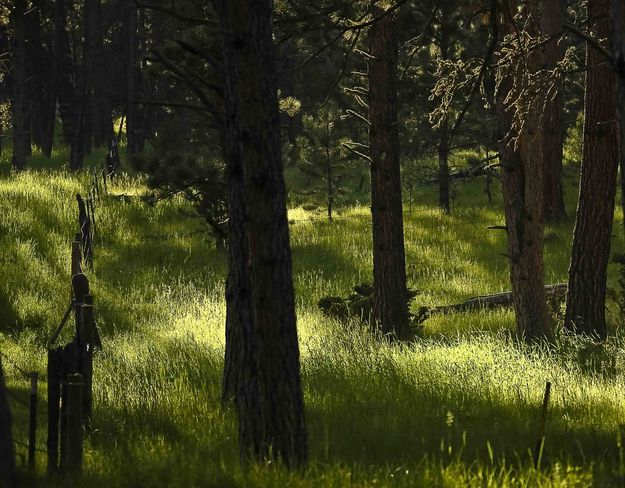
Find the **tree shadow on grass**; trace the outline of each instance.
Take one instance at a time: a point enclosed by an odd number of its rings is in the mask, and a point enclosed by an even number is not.
[[[352,369],[318,367],[307,373],[307,418],[313,458],[321,462],[373,465],[416,465],[425,457],[445,463],[459,460],[469,465],[476,461],[484,463],[510,461],[531,465],[531,452],[537,444],[540,416],[540,398],[533,404],[521,399],[499,398],[492,392],[488,395],[460,391],[456,388],[445,386],[446,380],[439,378],[434,385],[411,380],[394,372],[390,363],[388,369],[356,372]],[[568,407],[554,406],[548,412],[543,466],[561,462],[589,466],[593,464],[615,465],[617,459],[616,430],[605,423],[584,423],[590,405],[573,405]],[[592,408],[618,415],[612,402],[593,402]]]

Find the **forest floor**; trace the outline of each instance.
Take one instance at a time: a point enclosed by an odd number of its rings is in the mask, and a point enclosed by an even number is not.
[[[224,251],[216,249],[200,218],[189,218],[190,207],[181,197],[149,208],[139,197],[146,190],[140,178],[121,176],[96,205],[95,268],[89,272],[104,349],[95,355],[93,432],[86,438],[83,486],[203,486],[318,487],[423,486],[625,486],[625,451],[618,427],[625,422],[625,355],[618,333],[617,305],[610,303],[609,316],[614,337],[603,349],[562,336],[556,345],[530,348],[514,341],[512,311],[502,310],[431,317],[419,337],[409,344],[393,345],[374,337],[364,325],[339,323],[322,315],[315,305],[323,295],[347,295],[353,286],[371,279],[370,215],[366,205],[345,209],[330,223],[317,213],[296,208],[290,211],[295,286],[310,455],[309,468],[292,474],[278,466],[239,467],[235,415],[220,406],[225,307],[223,292],[226,267]],[[70,290],[70,242],[77,229],[76,193],[88,189],[89,176],[75,176],[59,171],[38,170],[0,179],[0,344],[9,388],[18,398],[28,398],[28,384],[17,370],[39,371],[45,381],[46,344],[68,305]],[[509,290],[504,233],[485,227],[504,223],[499,205],[488,206],[481,181],[461,184],[452,215],[443,215],[433,207],[436,196],[432,188],[422,189],[415,205],[405,215],[409,287],[420,290],[413,307],[454,303],[472,296]],[[546,231],[546,282],[566,281],[573,218]],[[542,397],[546,380],[553,384],[542,467],[534,469],[531,453],[537,441]],[[51,486],[45,475],[45,453],[38,453],[37,472],[28,475],[23,463],[25,449],[18,444],[18,460],[26,485]],[[27,437],[27,411],[13,401],[15,439],[23,444]],[[573,216],[577,183],[573,177],[566,180],[567,210]],[[622,248],[621,216],[614,230],[614,252]],[[617,289],[617,270],[611,265],[610,286]],[[45,447],[45,420],[37,441]],[[603,359],[616,357],[616,363],[605,369]]]

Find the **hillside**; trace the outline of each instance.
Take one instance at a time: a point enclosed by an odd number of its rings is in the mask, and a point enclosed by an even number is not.
[[[93,432],[87,437],[84,486],[433,486],[586,486],[616,483],[615,473],[624,474],[622,442],[616,439],[622,422],[625,385],[622,348],[618,352],[613,376],[592,372],[585,344],[565,339],[551,348],[528,348],[509,339],[513,321],[510,310],[434,317],[426,322],[422,336],[409,344],[391,345],[373,337],[364,325],[340,323],[322,316],[315,304],[324,295],[347,295],[354,285],[371,279],[369,215],[366,205],[345,209],[331,224],[316,213],[298,208],[290,211],[300,345],[311,456],[310,468],[303,472],[256,468],[244,473],[239,466],[234,415],[219,406],[223,347],[225,253],[216,249],[200,218],[189,217],[191,209],[182,198],[149,207],[140,198],[145,189],[140,178],[121,176],[96,205],[95,269],[89,272],[104,349],[96,354]],[[42,169],[0,179],[0,337],[9,388],[18,398],[27,398],[28,386],[17,369],[39,371],[45,381],[46,343],[64,313],[69,298],[70,242],[77,228],[75,193],[87,190],[90,178]],[[413,306],[448,304],[479,294],[509,290],[503,232],[486,230],[486,226],[503,223],[501,213],[486,205],[478,182],[462,187],[453,214],[447,217],[426,205],[433,195],[424,188],[411,212],[405,214],[409,286],[420,291]],[[546,255],[548,283],[566,279],[571,222],[548,231]],[[534,470],[529,451],[535,447],[544,382],[552,381],[553,389],[547,424],[543,470]],[[27,412],[18,402],[13,402],[16,440],[26,442]],[[38,453],[37,470],[28,483],[44,485],[45,453]],[[37,444],[45,447],[45,420],[42,416]]]

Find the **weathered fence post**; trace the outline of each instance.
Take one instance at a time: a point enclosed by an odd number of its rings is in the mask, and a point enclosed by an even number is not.
[[[95,325],[94,312],[93,305],[87,304],[81,305],[81,318],[78,339],[80,354],[80,362],[79,367],[84,380],[84,395],[83,404],[85,425],[89,428],[92,411],[92,388],[93,366],[93,352]]]
[[[31,386],[29,408],[29,430],[28,453],[28,466],[31,470],[35,468],[35,459],[37,420],[38,386],[38,372],[30,372]]]
[[[82,470],[83,444],[83,395],[84,385],[82,375],[76,373],[67,375],[67,394],[64,400],[64,414],[66,418],[66,452],[62,459],[65,458],[64,473],[71,475],[80,474]]]
[[[81,262],[82,260],[81,245],[79,236],[76,237],[79,237],[72,242],[72,252],[71,259],[72,257],[71,266],[71,272],[72,276],[78,274],[82,272]]]
[[[48,430],[47,447],[48,459],[47,468],[48,474],[53,474],[58,470],[59,454],[59,421],[61,390],[61,372],[62,368],[61,351],[58,349],[48,350],[48,368],[47,366],[48,380],[47,388],[48,396]]]

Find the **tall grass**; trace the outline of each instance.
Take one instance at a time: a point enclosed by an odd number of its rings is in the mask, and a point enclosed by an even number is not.
[[[370,213],[364,205],[344,209],[332,224],[298,207],[290,211],[299,332],[311,462],[307,469],[291,473],[278,466],[255,465],[242,469],[238,461],[236,420],[233,412],[219,406],[223,348],[225,253],[216,249],[201,220],[188,218],[188,203],[178,198],[149,208],[139,197],[145,189],[141,178],[121,176],[97,205],[95,270],[88,272],[96,302],[97,319],[105,349],[95,355],[94,430],[87,438],[83,486],[302,486],[616,486],[625,480],[624,454],[616,442],[625,404],[624,361],[618,338],[614,340],[615,371],[606,374],[588,368],[583,359],[586,346],[566,338],[556,346],[528,348],[512,339],[513,315],[505,310],[433,317],[426,323],[423,337],[404,345],[388,343],[359,323],[342,324],[320,314],[315,305],[321,296],[347,294],[354,285],[371,279]],[[77,226],[75,194],[86,190],[89,177],[43,169],[0,178],[0,349],[12,362],[4,361],[10,390],[24,398],[28,387],[16,367],[45,372],[45,343],[61,318],[69,298],[70,241]],[[504,222],[499,206],[488,207],[479,182],[462,185],[453,215],[446,216],[431,207],[436,194],[422,188],[416,207],[405,215],[409,287],[421,290],[413,306],[452,303],[474,295],[509,290],[504,234],[485,227]],[[547,282],[565,280],[573,225],[570,221],[549,229],[545,252]],[[547,379],[554,385],[542,469],[534,469],[530,453],[536,441],[542,392]],[[36,474],[21,472],[26,484],[49,486],[52,482],[45,478],[45,455],[40,454]],[[12,403],[17,441],[26,440],[27,414],[19,403]],[[45,429],[39,429],[39,446],[45,446]],[[572,215],[574,202],[569,193],[568,210]],[[70,485],[73,480],[56,480],[55,484]]]

